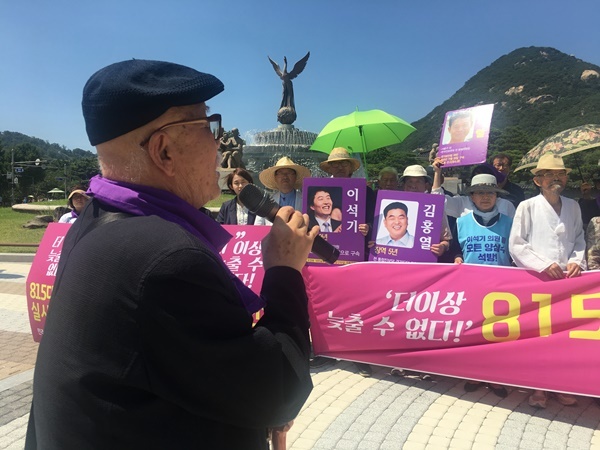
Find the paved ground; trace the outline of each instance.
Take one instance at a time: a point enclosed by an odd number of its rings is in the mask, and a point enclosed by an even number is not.
[[[314,389],[287,437],[288,449],[478,449],[600,449],[600,408],[591,399],[582,397],[578,407],[564,407],[551,400],[546,410],[535,410],[527,404],[527,391],[513,389],[507,398],[501,400],[485,388],[468,394],[463,389],[463,381],[439,376],[425,381],[414,375],[399,377],[389,375],[389,368],[376,368],[371,378],[364,378],[357,374],[353,363],[333,361],[313,372]],[[23,449],[31,397],[32,379],[37,346],[30,337],[25,294],[25,281],[29,268],[29,262],[14,262],[0,254],[0,449]]]

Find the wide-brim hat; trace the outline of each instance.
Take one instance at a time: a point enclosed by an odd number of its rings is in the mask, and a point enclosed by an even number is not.
[[[264,170],[259,174],[259,178],[262,184],[269,189],[278,189],[275,179],[275,174],[278,169],[293,169],[296,173],[296,178],[295,189],[301,188],[303,179],[311,176],[311,173],[309,169],[296,163],[288,157],[282,157],[277,161],[275,165]]]
[[[507,195],[509,193],[502,189],[498,188],[497,183],[496,176],[489,174],[478,174],[473,177],[471,181],[471,185],[464,191],[469,194],[475,191],[494,192],[501,194]]]
[[[79,194],[85,196],[83,197],[89,198],[89,197],[84,190],[79,189],[75,189],[69,194],[68,199],[69,200],[75,195]]]
[[[352,172],[355,172],[360,166],[360,162],[356,159],[351,156],[345,148],[341,147],[338,147],[333,149],[329,155],[327,160],[320,163],[320,168],[327,173],[331,173],[329,169],[329,163],[337,161],[349,161],[352,165]]]
[[[432,178],[428,175],[427,171],[423,166],[419,165],[412,165],[406,167],[399,181],[402,183],[406,177],[425,177],[429,183],[432,183]]]
[[[538,161],[536,168],[531,169],[531,173],[535,175],[542,170],[566,170],[567,173],[570,173],[572,169],[568,168],[564,166],[563,158],[559,155],[549,152],[542,155]]]
[[[74,207],[72,198],[76,195],[81,195],[85,197],[87,199],[89,199],[89,197],[85,191],[80,189],[75,189],[69,194],[67,203],[72,207]]]

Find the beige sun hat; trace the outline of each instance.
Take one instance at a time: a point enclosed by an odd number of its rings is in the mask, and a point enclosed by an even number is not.
[[[352,172],[355,172],[360,166],[360,162],[356,159],[350,156],[350,155],[346,149],[342,147],[338,147],[333,149],[329,155],[327,160],[320,163],[320,168],[327,173],[331,173],[329,169],[329,163],[337,161],[349,161],[352,165]]]
[[[425,177],[429,183],[433,182],[431,178],[424,167],[420,165],[411,165],[406,167],[401,178],[400,178],[399,182],[402,183],[406,177]]]
[[[84,190],[80,189],[75,189],[69,194],[68,199],[68,205],[74,208],[72,198],[76,195],[81,195],[87,199],[89,199],[89,197]]]
[[[464,191],[469,194],[475,191],[494,192],[505,195],[509,193],[502,189],[498,188],[497,184],[497,180],[495,176],[491,174],[487,174],[479,174],[474,176],[471,181],[471,185]]]
[[[563,158],[559,155],[549,152],[541,156],[539,160],[535,169],[531,169],[531,173],[535,175],[542,170],[566,170],[567,173],[570,173],[572,169],[568,168],[564,166]]]
[[[311,177],[311,173],[308,168],[297,164],[287,156],[284,156],[277,161],[275,165],[264,170],[259,174],[259,178],[262,184],[269,189],[276,190],[277,186],[275,179],[275,172],[280,169],[293,169],[296,173],[296,178],[295,189],[298,189],[302,187],[302,182],[304,178]]]

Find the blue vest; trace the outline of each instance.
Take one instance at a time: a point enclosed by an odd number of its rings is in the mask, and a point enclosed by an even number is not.
[[[473,210],[470,213],[457,219],[458,240],[463,254],[464,263],[504,266],[511,266],[508,243],[511,228],[513,220],[504,214],[500,214],[498,221],[488,227],[484,226],[477,222],[473,216]]]

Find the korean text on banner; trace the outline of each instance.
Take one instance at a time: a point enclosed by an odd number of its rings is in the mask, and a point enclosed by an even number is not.
[[[457,265],[419,263],[359,263],[341,267],[307,267],[304,272],[309,296],[311,332],[315,354],[368,363],[517,386],[600,396],[600,363],[596,356],[600,351],[600,271],[584,272],[580,277],[551,281],[544,275],[522,269],[463,264]]]

